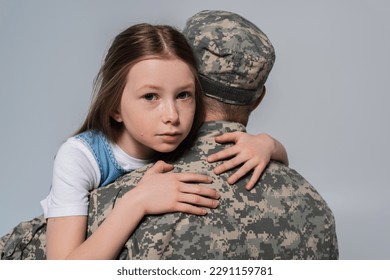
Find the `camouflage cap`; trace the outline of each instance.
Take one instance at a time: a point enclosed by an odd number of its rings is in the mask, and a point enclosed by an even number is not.
[[[198,13],[188,19],[185,27],[183,33],[192,47],[197,60],[201,82],[204,94],[226,103],[240,105],[249,105],[259,96],[275,61],[275,54],[273,46],[266,35],[257,27],[252,23],[237,14],[225,11],[212,11],[206,10]]]

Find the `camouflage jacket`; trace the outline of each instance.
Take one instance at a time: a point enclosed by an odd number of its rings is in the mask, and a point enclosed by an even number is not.
[[[41,215],[31,220],[21,222],[8,233],[0,238],[0,260],[46,260],[46,220],[43,215]]]
[[[232,185],[226,183],[231,171],[217,176],[211,170],[217,165],[206,162],[207,155],[219,151],[225,147],[216,143],[213,137],[224,132],[245,131],[243,125],[226,122],[210,122],[203,125],[199,132],[195,145],[174,163],[175,167],[174,172],[191,172],[207,174],[213,177],[212,187],[218,190],[221,196],[218,208],[212,209],[204,216],[198,216],[181,213],[147,216],[143,219],[134,233],[130,236],[118,258],[123,259],[338,259],[339,256],[334,217],[328,205],[312,185],[293,169],[276,162],[270,162],[253,191],[246,191],[245,186],[249,176]],[[148,167],[144,167],[124,176],[109,186],[97,189],[91,193],[88,226],[88,235],[92,234],[114,207],[116,200],[136,185]]]

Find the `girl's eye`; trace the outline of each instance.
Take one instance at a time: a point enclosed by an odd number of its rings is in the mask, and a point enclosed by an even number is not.
[[[152,101],[157,99],[157,95],[152,93],[147,93],[149,94],[145,94],[143,97],[144,99],[148,101]]]
[[[179,99],[186,99],[191,97],[192,95],[192,93],[187,91],[183,91],[185,92],[180,92],[177,97]]]

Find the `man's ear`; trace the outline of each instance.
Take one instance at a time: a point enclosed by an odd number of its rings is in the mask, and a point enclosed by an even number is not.
[[[256,109],[259,105],[263,99],[266,93],[266,88],[267,87],[263,86],[262,91],[255,103],[254,103],[252,107],[252,111]]]

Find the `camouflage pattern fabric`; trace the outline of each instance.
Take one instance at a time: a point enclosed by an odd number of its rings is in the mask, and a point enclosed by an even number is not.
[[[204,94],[225,103],[240,105],[248,105],[253,103],[257,98],[271,71],[275,61],[275,51],[273,46],[267,35],[251,22],[237,14],[226,11],[211,11],[205,10],[194,15],[188,19],[184,28],[183,33],[189,43],[192,47],[197,61],[200,76],[199,77]]]
[[[22,222],[18,225],[10,232],[4,236],[0,240],[0,252],[2,260],[46,260],[46,219],[41,215],[29,221]]]
[[[330,208],[317,191],[296,171],[277,162],[270,162],[260,180],[253,190],[247,192],[245,185],[249,177],[241,180],[233,186],[226,183],[230,172],[216,176],[211,170],[217,165],[207,163],[206,157],[210,154],[221,150],[224,146],[215,143],[214,136],[225,132],[246,131],[241,124],[226,122],[211,122],[204,124],[200,130],[197,141],[192,149],[175,162],[175,172],[196,172],[213,176],[213,185],[221,194],[220,203],[217,209],[211,209],[206,216],[198,216],[181,213],[175,213],[145,217],[126,243],[118,258],[123,259],[338,259],[339,256],[334,217]],[[137,185],[147,167],[121,177],[113,184],[96,190],[91,193],[88,227],[89,236],[101,224],[114,206],[117,199]]]

